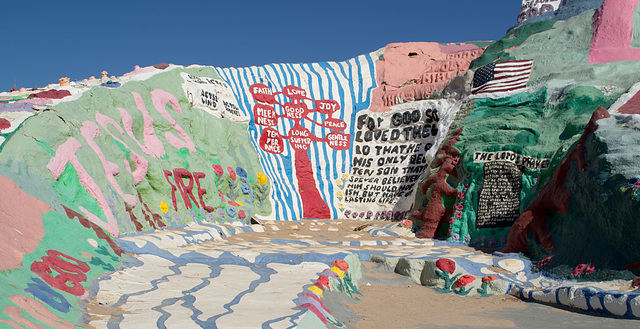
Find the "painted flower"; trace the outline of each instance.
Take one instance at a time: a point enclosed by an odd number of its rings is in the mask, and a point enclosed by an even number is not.
[[[232,180],[235,180],[236,178],[236,172],[232,169],[234,168],[228,167],[227,166],[227,170]]]
[[[456,212],[454,216],[456,219],[461,218],[462,218],[463,214],[462,212]]]
[[[343,197],[344,194],[343,191],[338,191],[337,194],[338,197]]]
[[[222,192],[223,191],[218,191],[218,194],[220,198],[221,198],[223,202],[226,202],[226,200]]]
[[[458,165],[460,161],[460,157],[457,157],[453,159],[452,162],[453,166],[457,166]]]
[[[245,214],[244,210],[239,210],[238,212],[238,216],[241,220],[242,219],[246,218],[246,214]]]
[[[236,208],[230,207],[228,208],[227,208],[226,212],[229,217],[233,218],[235,217],[237,213],[235,209]]]
[[[585,264],[579,264],[573,269],[572,274],[575,277],[583,273],[583,272],[587,267],[587,265]]]
[[[484,283],[488,283],[500,279],[493,275],[488,275],[490,276],[485,276],[482,278],[482,282]]]
[[[394,213],[390,210],[388,211],[387,211],[386,215],[388,218],[392,218],[393,214]]]
[[[348,272],[349,264],[344,260],[336,260],[336,261],[329,263],[333,266],[338,267],[341,271],[346,273]]]
[[[464,204],[460,202],[458,202],[454,205],[454,209],[458,211],[462,211],[464,208]]]
[[[584,274],[587,275],[588,275],[594,272],[595,270],[595,265],[593,264],[591,264],[585,269]]]
[[[241,190],[243,194],[249,194],[251,190],[248,184],[244,183],[242,183],[241,186]]]
[[[470,186],[470,184],[466,184],[464,188],[464,191],[468,190]]]
[[[238,201],[236,201],[236,204],[240,206],[244,206],[244,204],[242,202]]]
[[[451,274],[454,272],[456,267],[455,262],[449,259],[445,258],[441,258],[436,261],[436,266],[442,271]]]
[[[344,180],[348,179],[349,175],[345,173],[345,174],[342,175],[343,179],[346,179]]]
[[[268,181],[268,179],[266,175],[260,172],[257,172],[256,175],[257,175],[258,183],[262,185],[265,185]]]
[[[337,206],[340,208],[344,208],[344,205],[342,203],[338,203]]]
[[[361,218],[363,218],[365,216],[365,212],[364,211],[360,213],[359,216]]]
[[[229,203],[228,204],[235,207],[239,206],[239,204],[235,201],[231,200],[227,202]]]
[[[454,282],[454,285],[460,288],[467,286],[468,284],[473,282],[474,280],[475,282],[475,277],[474,277],[470,275],[463,275]]]
[[[471,237],[469,235],[465,235],[463,239],[465,243],[469,243],[471,241]]]
[[[338,179],[335,181],[336,185],[342,185],[343,184],[342,180]]]
[[[217,212],[220,218],[220,219],[224,219],[224,210],[222,208],[218,208]]]
[[[222,176],[224,173],[224,171],[220,164],[213,164],[212,166],[215,172],[218,176]]]
[[[344,215],[347,216],[349,216],[351,214],[351,210],[348,210],[348,209],[344,211]]]
[[[465,193],[461,191],[459,191],[457,195],[457,199],[462,200],[466,197],[466,193]]]
[[[489,246],[493,246],[497,245],[497,240],[494,238],[490,238],[488,244]]]
[[[241,167],[237,167],[236,170],[237,175],[242,178],[247,179],[248,175],[246,171],[242,168]]]
[[[329,288],[329,278],[326,276],[319,276],[319,277],[316,281],[326,287]]]
[[[454,224],[455,220],[455,216],[454,218],[453,216],[449,218],[449,222],[447,222],[451,225]]]
[[[447,232],[447,236],[451,235],[452,231],[450,227]]]
[[[457,233],[452,233],[451,238],[454,241],[458,241],[460,237],[459,236]]]
[[[367,210],[366,217],[369,218],[373,216],[373,213],[370,209],[368,212]]]
[[[408,219],[406,219],[400,222],[401,226],[406,227],[408,227],[412,225],[412,220]]]
[[[628,183],[629,187],[636,187],[634,186],[638,183],[640,183],[640,179],[636,177],[628,179]]]

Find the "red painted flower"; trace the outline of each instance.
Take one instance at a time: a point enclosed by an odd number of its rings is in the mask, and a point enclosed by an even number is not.
[[[456,212],[455,215],[456,220],[457,218],[461,218],[463,216],[462,212]]]
[[[474,277],[470,275],[463,275],[463,276],[457,279],[453,284],[460,288],[467,286],[470,283],[474,281],[475,281],[475,277]]]
[[[457,166],[458,165],[460,161],[460,157],[457,157],[453,159],[452,162],[453,166]]]
[[[329,263],[333,266],[337,267],[342,271],[346,273],[348,272],[349,264],[344,260],[336,260],[336,261]]]
[[[585,269],[584,274],[587,275],[588,275],[594,272],[595,268],[595,265],[593,264],[591,264]]]
[[[542,267],[548,264],[552,258],[552,256],[550,256],[542,260],[537,264],[537,267],[538,271]]]
[[[241,206],[238,203],[232,200],[230,200],[229,199],[228,204],[235,207]]]
[[[455,267],[455,262],[449,259],[443,258],[441,258],[436,261],[436,266],[441,270],[450,274],[451,274],[455,271],[456,265]]]
[[[459,191],[457,195],[457,199],[462,200],[466,197],[466,194],[464,193],[465,192]]]
[[[320,283],[328,288],[329,288],[329,278],[326,276],[319,276],[319,277],[316,281]]]
[[[236,174],[233,168],[231,167],[227,167],[227,170],[231,178],[231,179],[235,180],[236,178]]]
[[[464,204],[460,202],[458,202],[454,205],[454,209],[458,211],[462,211],[464,208]]]
[[[585,264],[579,264],[573,269],[572,274],[574,277],[579,275],[583,273],[583,272],[587,267],[587,265]]]
[[[482,279],[483,284],[484,282],[488,283],[496,280],[498,280],[500,279],[493,275],[489,275],[491,276],[484,276]]]
[[[222,176],[224,173],[224,171],[220,164],[213,164],[212,166],[215,172],[218,176]]]
[[[246,218],[246,214],[245,214],[244,210],[239,210],[238,213],[239,218],[242,219]]]
[[[455,218],[454,217],[450,217],[449,222],[450,225],[454,224],[455,220]]]

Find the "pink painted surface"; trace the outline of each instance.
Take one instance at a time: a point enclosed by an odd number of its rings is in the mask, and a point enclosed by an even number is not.
[[[123,141],[112,133],[106,125],[111,124],[121,135],[125,132],[123,130],[117,122],[111,118],[96,111],[96,120],[105,131],[110,134],[111,137],[122,144],[130,150],[130,154],[131,160],[136,164],[135,170],[132,171],[128,162],[127,159],[123,159],[126,168],[129,173],[131,173],[134,178],[134,184],[136,185],[144,179],[148,170],[148,162],[146,159],[135,152]],[[124,116],[122,121],[125,121]],[[130,204],[133,206],[135,204]]]
[[[602,63],[626,60],[640,60],[640,49],[632,48],[630,44],[633,37],[633,17],[635,9],[638,4],[639,0],[605,0],[603,4],[596,12],[594,16],[594,33],[589,54],[588,63]]]
[[[94,140],[95,137],[101,135],[99,127],[96,123],[89,121],[85,121],[80,129],[83,136],[93,151],[95,152],[103,166],[105,175],[110,184],[113,186],[116,191],[127,203],[133,207],[137,204],[137,198],[133,195],[124,193],[115,178],[120,172],[120,168],[115,163],[108,161],[100,148]]]
[[[123,75],[126,76],[131,76],[139,74],[154,72],[159,71],[158,69],[153,66],[141,67],[137,65],[135,65],[134,70]]]
[[[411,43],[394,43],[386,46],[383,60],[376,62],[377,82],[379,86],[372,92],[371,111],[380,112],[388,111],[388,107],[395,105],[404,101],[428,98],[434,90],[444,88],[454,77],[467,71],[472,60],[478,57],[483,53],[484,49],[472,44],[450,45],[442,45],[432,42],[415,42]]]
[[[2,229],[0,229],[0,245],[4,253],[0,258],[0,270],[14,269],[21,266],[23,255],[33,252],[44,235],[44,230],[42,222],[42,214],[51,210],[49,205],[29,195],[19,188],[17,184],[7,177],[0,175],[0,207],[0,221],[2,224]]]
[[[58,147],[56,151],[56,156],[51,159],[47,165],[48,168],[56,180],[62,175],[66,167],[67,163],[71,163],[74,168],[77,172],[80,182],[90,195],[95,199],[105,215],[107,223],[81,206],[78,208],[90,221],[104,229],[115,237],[119,236],[119,230],[117,222],[105,198],[103,193],[99,187],[77,158],[76,153],[81,147],[80,142],[71,136],[67,141]]]
[[[163,157],[165,154],[164,146],[155,133],[153,125],[153,120],[146,109],[143,99],[138,93],[132,92],[137,107],[141,112],[144,120],[143,127],[143,137],[144,145],[141,145],[133,133],[132,127],[133,123],[131,117],[127,111],[121,108],[117,108],[119,109],[124,127],[130,137],[134,139],[139,146],[140,146],[144,153],[157,158]]]
[[[33,98],[31,99],[26,99],[17,101],[16,103],[32,103],[32,105],[51,105],[53,104],[53,100],[52,99],[44,98]]]
[[[151,92],[152,100],[155,108],[166,120],[170,122],[179,135],[184,140],[181,140],[172,133],[168,132],[165,133],[165,137],[169,143],[178,149],[185,147],[192,153],[196,152],[195,145],[186,133],[169,114],[166,109],[167,104],[170,104],[176,113],[182,113],[182,111],[177,98],[170,93],[160,89],[156,89]]]

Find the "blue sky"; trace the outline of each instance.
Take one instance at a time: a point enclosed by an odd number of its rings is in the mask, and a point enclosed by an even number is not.
[[[240,67],[273,63],[340,61],[379,49],[390,43],[427,41],[450,42],[500,39],[516,21],[521,0],[397,1],[313,1],[162,1],[119,1],[6,1],[1,8],[0,30],[4,32],[0,56],[0,91],[7,91],[14,87],[42,87],[65,76],[73,81],[100,75],[102,69],[117,77],[132,70],[135,65],[146,66],[164,62],[183,65],[197,64],[224,67]]]

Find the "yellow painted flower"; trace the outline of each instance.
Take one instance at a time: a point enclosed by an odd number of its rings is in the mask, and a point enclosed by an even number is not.
[[[235,202],[241,206],[244,206],[244,204],[238,201]]]
[[[349,175],[348,174],[344,174],[342,175],[345,180],[348,179]]]
[[[268,181],[268,177],[264,174],[260,172],[258,172],[256,173],[259,184],[263,185],[267,183]]]
[[[344,208],[344,205],[341,203],[339,203],[337,204],[339,208]]]
[[[160,208],[162,212],[166,214],[168,211],[168,204],[166,202],[162,201],[160,204]]]
[[[337,194],[338,197],[342,197],[343,195],[343,191],[338,191]]]
[[[339,179],[338,179],[334,182],[338,185],[342,185],[344,183]]]

